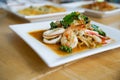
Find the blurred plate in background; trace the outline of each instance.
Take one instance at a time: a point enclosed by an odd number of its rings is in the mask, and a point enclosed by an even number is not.
[[[65,3],[61,5],[67,8],[75,9],[79,10],[80,9],[84,9],[85,13],[85,15],[96,17],[105,17],[113,15],[120,13],[120,5],[115,3],[107,3],[109,4],[116,7],[116,9],[109,11],[103,11],[105,12],[101,11],[98,11],[90,9],[88,9],[81,7],[84,5],[91,4],[95,1],[77,1],[79,2]]]

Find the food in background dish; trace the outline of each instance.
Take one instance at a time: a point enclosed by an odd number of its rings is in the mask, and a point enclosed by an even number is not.
[[[95,3],[88,4],[81,6],[84,8],[95,10],[100,11],[108,11],[116,9],[116,7],[112,5],[111,5],[107,2],[93,2]]]
[[[90,18],[86,16],[81,13],[77,12],[73,12],[65,16],[62,20],[53,22],[50,23],[51,28],[47,30],[35,31],[28,33],[31,35],[36,38],[47,46],[55,51],[56,51],[56,53],[64,54],[69,53],[73,53],[84,50],[89,49],[100,47],[104,45],[108,44],[112,42],[112,39],[109,37],[107,35],[100,27],[94,24],[91,24],[91,22]]]
[[[58,7],[51,5],[43,5],[45,6],[34,7],[36,6],[31,6],[29,7],[18,11],[18,13],[28,16],[37,15],[46,14],[60,12],[65,12],[66,10],[64,8]]]

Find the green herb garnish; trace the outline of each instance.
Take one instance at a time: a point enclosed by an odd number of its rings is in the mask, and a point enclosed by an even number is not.
[[[73,24],[74,20],[84,20],[85,24],[89,23],[90,21],[90,19],[86,16],[82,14],[81,14],[78,12],[73,12],[65,16],[61,22],[61,24],[62,24],[64,28],[66,28],[71,25],[72,22]]]
[[[84,20],[86,25],[88,23],[90,22],[90,19],[86,16],[82,14],[79,14],[78,19],[80,20]]]
[[[72,48],[67,46],[62,46],[64,45],[60,46],[60,49],[63,51],[70,53],[72,52]]]
[[[49,29],[53,29],[59,27],[55,24],[57,23],[51,22],[50,24],[51,28]]]
[[[99,26],[92,24],[91,26],[95,32],[96,30],[100,35],[105,36],[106,36],[106,34],[103,30],[99,28]]]
[[[60,22],[61,27],[65,28],[65,29],[69,27],[73,22],[74,24],[74,20],[78,20],[76,21],[83,20],[84,22],[84,24],[86,24],[90,22],[90,19],[86,16],[82,14],[81,14],[78,12],[73,12],[69,14],[64,17]],[[50,25],[52,30],[53,29],[58,27],[58,26],[55,22],[51,22]]]
[[[73,21],[78,19],[78,17],[79,13],[77,12],[72,12],[72,13],[65,16],[61,22],[61,24],[65,27],[63,28],[67,28]]]

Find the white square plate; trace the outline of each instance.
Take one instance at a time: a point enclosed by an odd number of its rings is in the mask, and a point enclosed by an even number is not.
[[[39,6],[50,5],[58,7],[60,7],[60,6],[54,3],[46,2],[47,3],[42,3],[36,4],[38,3],[34,4],[36,3],[32,4],[28,4],[20,6],[11,6],[10,9],[11,12],[19,16],[29,19],[34,18],[38,18],[45,17],[58,14],[59,13],[63,13],[61,12],[49,14],[45,14],[37,15],[29,16],[23,15],[19,13],[18,12],[18,11],[23,9],[26,8],[30,7],[31,6],[35,6],[35,7]],[[62,7],[62,6],[61,5],[61,7]]]
[[[108,26],[103,25],[99,23],[91,21],[93,22],[91,23],[97,25],[104,30],[109,37],[115,40],[115,42],[104,46],[102,47],[92,49],[76,53],[77,54],[73,54],[66,56],[62,56],[62,57],[58,55],[49,48],[47,47],[42,43],[30,35],[29,34],[28,32],[39,30],[42,30],[50,28],[49,23],[52,21],[44,21],[46,22],[33,23],[23,24],[15,25],[11,25],[9,26],[11,29],[12,30],[17,34],[32,48],[45,62],[49,67],[53,67],[61,65],[69,62],[72,61],[82,58],[95,54],[108,50],[113,49],[119,47],[120,47],[120,35],[117,34],[120,34],[120,31],[114,28],[112,28]]]
[[[54,19],[54,20],[59,17],[61,17],[61,15],[63,15],[67,13],[70,13],[72,11],[68,8],[64,7],[61,5],[49,2],[45,2],[41,3],[37,3],[39,4],[36,3],[23,5],[18,6],[20,5],[16,6],[9,6],[9,11],[18,16],[22,18],[26,19],[31,22],[37,22],[42,20],[46,21],[47,20]],[[59,12],[47,14],[36,15],[30,16],[23,15],[17,12],[20,10],[31,6],[44,6],[45,5],[52,5],[53,6],[65,8],[67,10],[64,12]],[[78,10],[81,12],[83,12],[83,10]],[[75,12],[75,9],[74,10]],[[57,16],[57,17],[56,18],[56,16]]]
[[[105,11],[105,12],[93,10],[80,7],[83,5],[90,4],[94,2],[92,1],[77,1],[79,2],[75,2],[62,4],[62,6],[65,6],[63,7],[74,9],[74,8],[77,9],[77,10],[82,8],[83,9],[84,9],[86,15],[89,15],[95,17],[106,17],[112,15],[116,15],[114,14],[120,13],[120,5],[115,3],[107,3],[114,6],[118,8],[110,11]]]

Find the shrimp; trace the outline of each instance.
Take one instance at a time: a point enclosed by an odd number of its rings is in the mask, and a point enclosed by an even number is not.
[[[62,37],[61,40],[61,44],[69,47],[74,48],[77,46],[78,42],[77,36],[76,35],[72,29],[70,28],[68,29],[64,32]]]
[[[98,36],[99,34],[97,32],[85,29],[83,29],[78,32],[78,36],[77,36],[79,40],[83,42],[87,47],[92,48],[94,48],[98,45],[96,44],[102,43],[102,39],[99,37]]]

